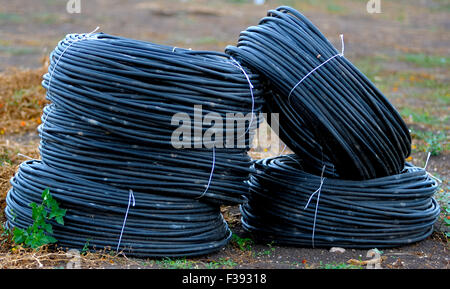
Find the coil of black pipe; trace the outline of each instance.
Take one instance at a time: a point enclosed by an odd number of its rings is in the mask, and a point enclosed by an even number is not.
[[[39,128],[41,161],[24,161],[11,181],[12,189],[8,192],[6,212],[9,227],[25,228],[33,223],[30,202],[40,203],[41,193],[46,188],[67,212],[64,225],[54,224],[54,236],[60,246],[81,249],[88,242],[91,248],[117,247],[128,255],[146,257],[169,257],[203,255],[218,250],[228,242],[231,233],[220,212],[220,204],[240,204],[246,200],[251,161],[247,154],[258,121],[256,117],[263,105],[262,90],[258,76],[223,53],[175,48],[100,33],[90,34],[68,34],[51,53],[49,70],[42,83],[51,102],[44,110]],[[214,114],[213,121],[201,124],[201,135],[192,137],[186,147],[174,148],[172,134],[180,123],[172,123],[172,116],[180,112],[190,119],[192,128],[209,115]],[[201,136],[216,124],[216,119],[225,119],[229,113],[243,118],[244,128],[235,123],[226,127],[206,141]],[[236,139],[229,145],[229,131]],[[130,205],[130,196],[134,196],[135,206]],[[195,106],[202,105],[200,114]],[[123,229],[123,239],[119,240]]]
[[[323,176],[311,174],[303,171],[302,159],[295,155],[285,155],[256,161],[255,165],[256,172],[251,175],[249,201],[241,207],[243,228],[255,235],[257,239],[291,245],[325,247],[377,248],[392,247],[409,244],[425,239],[433,232],[433,225],[439,216],[440,208],[436,200],[432,197],[438,186],[435,180],[423,169],[407,163],[400,174],[363,181],[344,180],[333,178],[332,170],[325,170]]]
[[[264,77],[268,87],[272,90],[272,94],[265,94],[266,108],[271,112],[279,113],[280,138],[309,165],[304,168],[314,174],[320,173],[320,164],[325,163],[329,166],[333,165],[337,174],[346,179],[371,179],[400,173],[404,166],[404,160],[410,153],[411,138],[408,130],[400,115],[373,83],[337,50],[307,18],[293,8],[283,6],[273,10],[269,10],[267,16],[261,19],[257,26],[252,26],[241,32],[237,46],[228,46],[225,51],[243,64]]]
[[[190,117],[193,126],[196,121],[194,105],[202,105],[202,116],[212,113],[224,120],[227,114],[242,114],[246,120],[246,127],[256,128],[256,117],[253,122],[249,114],[257,114],[263,105],[262,90],[258,75],[249,71],[224,53],[205,51],[195,51],[170,47],[99,33],[94,35],[78,34],[69,34],[62,40],[51,54],[51,61],[48,72],[44,77],[43,85],[47,90],[47,98],[67,113],[84,121],[107,130],[111,133],[134,141],[146,143],[153,146],[170,145],[172,134],[179,124],[171,124],[172,117],[178,113],[183,113]],[[226,144],[227,129],[236,133],[236,139],[245,136],[245,145],[249,148],[252,130],[248,129],[246,134],[237,134],[234,127],[230,128],[224,127],[222,135]],[[192,137],[191,147],[213,147],[203,140]],[[209,127],[205,124],[202,128],[202,135]],[[219,144],[217,138],[214,143]]]
[[[125,139],[116,137],[97,127],[92,126],[76,118],[72,117],[56,106],[46,106],[42,117],[43,123],[38,129],[41,137],[40,152],[43,162],[50,167],[69,174],[74,174],[91,181],[108,184],[120,188],[138,190],[144,190],[149,193],[183,197],[198,198],[211,203],[232,205],[243,203],[248,190],[246,182],[251,171],[251,158],[241,149],[216,150],[213,157],[210,149],[188,149],[160,148],[148,147],[144,145],[131,144]],[[210,181],[212,168],[213,172]]]
[[[129,191],[104,184],[87,180],[57,169],[49,167],[40,161],[26,161],[20,165],[19,171],[11,180],[12,187],[7,196],[7,205],[5,212],[8,219],[8,227],[26,228],[32,223],[30,202],[41,203],[41,192],[48,187],[52,195],[59,203],[61,207],[66,209],[65,224],[52,223],[54,232],[53,236],[58,240],[58,245],[64,248],[83,248],[87,243],[90,249],[110,248],[115,249],[118,244],[122,226],[124,227],[120,248],[127,256],[162,257],[191,256],[205,254],[218,250],[226,244],[231,234],[217,206],[204,203],[197,200],[156,195],[143,191],[134,191],[135,205],[129,211],[125,227],[123,224],[129,197]]]

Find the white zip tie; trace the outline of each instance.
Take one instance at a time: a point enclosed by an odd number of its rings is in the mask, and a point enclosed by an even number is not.
[[[215,165],[215,146],[213,146],[213,155],[212,166],[208,182],[207,186],[203,193],[198,197],[194,198],[196,199],[199,199],[203,197],[205,195],[209,188],[211,183],[214,171]]]
[[[247,135],[246,134],[250,129],[253,123],[254,117],[254,103],[255,105],[253,90],[254,87],[250,80],[249,76],[248,75],[240,64],[240,63],[236,61],[233,57],[230,56],[230,58],[233,62],[237,64],[237,66],[233,64],[232,65],[238,68],[242,71],[246,78],[249,84],[251,97],[252,97],[252,104],[251,119],[248,127],[244,133],[243,136]],[[242,137],[242,135],[238,137],[238,138]]]
[[[442,184],[442,180],[441,180],[430,173],[428,171],[427,173],[431,178],[435,180],[440,184]]]
[[[42,124],[42,131],[44,130],[46,122],[48,118],[48,117],[52,111],[53,111],[54,107],[53,105],[49,105],[49,111],[46,116]],[[41,138],[42,137],[42,133],[40,133]]]
[[[68,49],[69,48],[75,43],[84,40],[89,39],[90,35],[96,32],[99,28],[99,26],[97,26],[96,29],[82,37],[82,38],[74,40],[66,47],[58,58],[58,59],[55,64],[50,75],[48,90],[47,90],[49,94],[51,86],[51,81],[55,70],[61,58]]]
[[[425,164],[423,168],[430,177],[435,180],[440,184],[442,184],[442,180],[441,180],[433,175],[429,172],[426,171],[426,168],[428,164],[431,154],[431,152],[428,152],[427,158]]]
[[[317,215],[319,203],[320,195],[321,191],[325,178],[323,177],[325,169],[326,166],[324,165],[322,170],[321,177],[320,185],[318,189],[314,192],[313,192],[308,200],[306,206],[305,204],[304,210],[306,210],[310,203],[314,195],[317,193],[317,199],[315,211],[314,216],[313,226],[312,235],[312,246],[314,249],[314,244],[315,232]]]
[[[134,208],[135,204],[135,198],[132,190],[130,188],[129,193],[129,199],[128,204],[121,231],[117,247],[116,252],[118,252],[120,247],[121,242],[123,233],[125,228],[127,218],[130,207],[131,201],[132,199],[132,205]]]
[[[282,155],[286,149],[287,147],[287,145],[285,144],[283,149],[279,155]]]
[[[34,159],[26,155],[19,153],[18,152],[17,156],[24,157],[31,160],[35,160]]]
[[[428,164],[429,158],[430,160],[431,152],[428,152],[427,158],[424,166],[423,168],[425,171]]]
[[[329,59],[322,63],[318,66],[305,75],[291,90],[288,96],[288,100],[290,103],[290,99],[291,95],[293,92],[297,87],[299,85],[310,75],[315,71],[333,59],[339,56],[342,57],[344,57],[344,53],[345,47],[344,42],[344,38],[343,34],[340,34],[341,42],[341,53],[335,55],[329,58]]]

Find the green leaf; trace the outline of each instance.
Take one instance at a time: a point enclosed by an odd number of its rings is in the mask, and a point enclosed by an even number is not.
[[[63,225],[64,225],[64,223],[63,216],[58,216],[54,219],[56,220],[58,224]]]
[[[38,214],[37,204],[33,202],[29,204],[31,205],[30,206],[32,209],[32,217],[34,221],[37,218]]]
[[[42,227],[47,233],[53,234],[53,232],[52,225],[50,224],[43,224]]]
[[[49,188],[46,188],[42,193],[41,198],[42,196],[43,203],[45,203],[50,197],[51,199]]]
[[[17,244],[22,244],[24,243],[27,236],[27,234],[25,230],[15,227],[13,231],[13,241]]]
[[[54,237],[47,235],[45,235],[40,238],[41,243],[40,246],[47,244],[54,243],[57,241]]]
[[[42,202],[39,206],[34,202],[30,204],[32,211],[33,224],[24,230],[22,229],[15,228],[13,232],[13,241],[17,244],[23,244],[34,249],[37,249],[46,244],[58,242],[51,234],[53,234],[53,227],[48,221],[54,218],[58,224],[64,225],[63,217],[65,216],[66,210],[60,208],[58,202],[54,200],[50,193],[50,191],[47,187],[42,193]]]

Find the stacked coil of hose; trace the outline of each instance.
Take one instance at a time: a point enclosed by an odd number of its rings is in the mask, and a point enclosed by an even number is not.
[[[105,129],[111,133],[136,142],[142,142],[152,146],[171,145],[171,136],[180,123],[172,123],[173,116],[182,113],[191,120],[193,125],[198,121],[195,117],[196,110],[195,105],[201,105],[201,116],[212,114],[212,118],[226,119],[227,114],[241,114],[248,119],[246,125],[256,127],[256,121],[247,116],[252,113],[257,114],[261,109],[263,102],[262,91],[258,75],[250,72],[224,53],[204,51],[195,51],[170,47],[99,33],[93,35],[71,34],[61,41],[52,53],[49,71],[44,77],[43,85],[47,90],[47,98],[67,113],[93,125]],[[192,137],[191,147],[213,147],[201,138]],[[226,143],[227,129],[236,134],[235,128],[224,128],[222,132],[223,143]],[[252,130],[247,130],[244,143],[249,146]],[[201,137],[211,126],[197,124],[202,130]],[[243,133],[235,138],[245,137]],[[218,144],[219,140],[215,139],[213,144]]]
[[[80,249],[87,243],[98,249],[108,247],[123,250],[127,255],[147,257],[168,257],[202,255],[218,250],[226,244],[231,234],[221,214],[219,204],[242,204],[248,191],[247,181],[251,170],[251,161],[247,154],[257,123],[256,116],[263,105],[262,90],[257,76],[224,53],[180,49],[98,33],[94,34],[71,34],[61,41],[51,54],[49,71],[44,77],[43,85],[47,90],[47,97],[52,103],[45,108],[39,129],[41,161],[24,162],[11,182],[13,188],[8,192],[6,213],[9,227],[25,228],[33,223],[30,202],[40,203],[41,193],[46,188],[67,212],[64,226],[54,223],[54,236],[61,246]],[[201,127],[200,136],[194,134],[180,149],[174,147],[172,134],[181,123],[172,121],[172,116],[182,113],[191,125],[188,130]],[[236,122],[220,131],[214,126],[219,119],[225,119],[229,113],[243,118],[244,128]],[[213,137],[206,141],[201,137],[211,128],[215,128]],[[205,124],[204,119],[211,114],[212,121]],[[234,143],[228,143],[230,134],[235,137]]]
[[[400,173],[404,166],[404,160],[410,153],[411,138],[408,130],[400,115],[373,83],[339,52],[307,18],[293,8],[283,6],[268,12],[267,17],[261,19],[258,25],[241,32],[237,46],[228,46],[225,52],[266,79],[267,85],[272,91],[272,95],[266,94],[267,110],[280,113],[279,124],[280,139],[309,165],[304,168],[312,173],[320,173],[321,164],[334,165],[335,170],[342,178],[355,180],[376,178]]]
[[[101,129],[93,126],[67,114],[58,107],[53,105],[45,107],[42,119],[44,124],[38,127],[41,137],[40,152],[44,163],[52,168],[82,177],[84,179],[125,189],[142,190],[149,193],[170,196],[197,198],[213,203],[230,205],[243,203],[248,189],[246,182],[251,171],[252,162],[246,152],[238,149],[222,150],[216,150],[214,156],[209,149],[186,149],[156,148],[135,144],[131,145],[126,139],[118,138]],[[209,180],[213,164],[214,164],[211,180]]]
[[[48,187],[52,195],[67,211],[64,219],[66,224],[62,225],[55,222],[53,226],[54,236],[63,248],[76,248],[81,249],[88,243],[90,248],[108,248],[115,249],[118,244],[126,212],[129,195],[128,190],[118,188],[101,183],[93,182],[61,170],[52,168],[40,161],[26,161],[20,165],[19,171],[11,180],[12,188],[7,196],[7,206],[5,210],[9,227],[27,228],[33,222],[30,202],[41,203],[41,192]],[[217,206],[212,205],[192,199],[171,197],[152,194],[142,191],[134,191],[135,207],[129,210],[120,245],[121,250],[128,256],[187,256],[205,254],[218,250],[226,244],[231,234]]]
[[[300,158],[294,154],[260,160],[254,163],[257,172],[251,175],[249,202],[241,206],[243,227],[253,233],[257,239],[291,245],[325,247],[378,248],[400,246],[423,240],[433,232],[433,225],[440,213],[440,208],[433,196],[438,186],[435,180],[423,169],[407,163],[400,174],[363,181],[344,180],[333,178],[332,171],[326,170],[323,175],[313,175],[304,171]]]

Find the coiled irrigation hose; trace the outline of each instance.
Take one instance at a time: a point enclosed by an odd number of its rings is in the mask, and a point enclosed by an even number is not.
[[[433,225],[439,216],[440,208],[433,196],[438,186],[436,182],[425,170],[406,163],[405,168],[400,174],[363,181],[342,180],[333,178],[325,171],[323,176],[313,175],[303,171],[300,158],[295,155],[287,155],[255,161],[256,174],[251,174],[249,202],[241,206],[243,227],[261,240],[276,242],[282,244],[323,247],[379,248],[392,247],[409,244],[425,239],[433,232]]]
[[[12,187],[7,196],[7,206],[5,210],[8,221],[8,227],[26,228],[33,223],[31,207],[28,205],[32,202],[41,203],[41,191],[49,187],[52,195],[67,211],[64,218],[65,224],[52,223],[54,234],[59,246],[71,248],[83,248],[85,244],[89,244],[89,249],[95,248],[99,249],[107,247],[115,249],[119,242],[120,234],[123,227],[123,237],[120,244],[120,248],[126,255],[133,256],[152,257],[189,256],[206,254],[218,250],[226,244],[231,235],[227,225],[222,216],[218,207],[196,200],[185,198],[180,198],[150,194],[144,191],[134,191],[135,206],[129,210],[126,226],[122,227],[127,209],[129,191],[101,183],[90,181],[58,169],[54,169],[39,161],[26,161],[20,165],[18,173],[11,180]]]
[[[273,94],[266,94],[267,110],[280,113],[279,122],[280,139],[309,165],[305,165],[305,170],[320,175],[321,164],[333,165],[336,172],[341,178],[357,180],[376,178],[400,173],[404,166],[404,160],[410,153],[411,138],[408,130],[400,115],[373,83],[339,52],[307,18],[293,8],[283,6],[268,12],[267,17],[262,18],[258,25],[250,27],[241,33],[236,47],[228,46],[225,51],[238,61],[264,77]]]
[[[263,105],[262,91],[258,76],[224,53],[180,49],[98,33],[71,34],[61,41],[51,54],[49,71],[44,77],[43,85],[47,90],[47,97],[52,103],[45,108],[39,128],[41,161],[24,161],[12,181],[12,189],[8,192],[6,213],[9,227],[25,228],[33,223],[30,202],[41,203],[41,192],[47,188],[63,209],[67,209],[64,226],[54,223],[54,235],[60,246],[81,249],[88,242],[91,248],[116,247],[131,256],[154,257],[169,257],[202,255],[218,250],[226,244],[231,234],[220,212],[219,204],[239,204],[244,202],[248,189],[247,183],[252,163],[247,154],[258,121],[256,117]],[[194,135],[186,146],[177,150],[172,144],[172,134],[180,123],[172,123],[172,117],[179,113],[184,114],[193,129],[200,126],[202,137],[218,120],[232,114],[244,117],[244,131],[238,130],[239,124],[217,129],[209,141]],[[202,120],[211,114],[213,121],[205,125]],[[234,143],[228,143],[230,131],[235,138]]]
[[[251,73],[224,53],[204,51],[194,51],[170,47],[99,33],[88,36],[77,34],[71,34],[61,41],[52,53],[49,71],[44,77],[43,85],[47,90],[47,98],[66,113],[131,141],[143,142],[156,147],[171,145],[171,135],[180,124],[171,124],[172,117],[178,113],[185,113],[195,125],[195,105],[202,105],[202,116],[212,113],[225,120],[227,113],[241,113],[245,116],[251,113],[257,114],[261,109],[263,102],[262,91],[258,75]],[[192,137],[192,147],[211,147],[211,144]],[[250,118],[246,125],[256,127],[256,121],[250,124]],[[202,129],[202,136],[209,127],[205,125]],[[225,144],[227,128],[222,133]],[[249,145],[248,129],[245,144]],[[235,127],[227,129],[234,131]]]
[[[120,138],[69,115],[57,107],[52,105],[46,107],[42,117],[44,124],[39,127],[41,137],[40,152],[43,162],[50,167],[69,174],[74,174],[84,179],[125,189],[141,190],[149,193],[170,196],[197,198],[213,203],[230,205],[243,203],[248,190],[247,182],[252,163],[246,152],[238,149],[216,149],[214,157],[209,149],[192,149],[152,148],[145,145],[131,144],[125,139]],[[210,180],[211,170],[214,163],[213,173]]]

